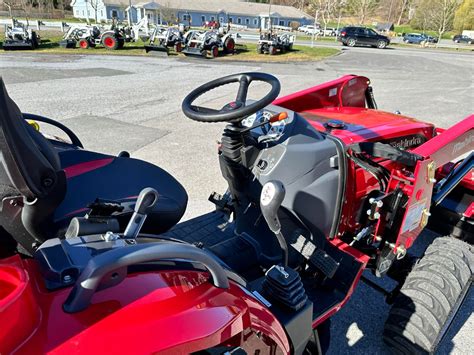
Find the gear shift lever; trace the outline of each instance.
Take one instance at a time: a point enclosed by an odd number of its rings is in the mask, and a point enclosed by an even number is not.
[[[136,239],[144,223],[148,213],[151,212],[158,199],[158,193],[155,189],[151,188],[144,188],[140,193],[134,208],[134,212],[128,224],[124,233],[124,238],[129,239]]]
[[[283,256],[283,266],[288,266],[288,246],[284,237],[281,231],[281,224],[278,215],[278,211],[282,203],[285,196],[285,189],[283,185],[280,181],[269,181],[263,186],[260,198],[260,205],[262,213],[270,229],[276,236],[282,250]]]

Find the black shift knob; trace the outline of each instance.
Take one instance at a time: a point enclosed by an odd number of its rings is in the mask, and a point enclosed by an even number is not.
[[[283,185],[280,181],[268,181],[263,187],[261,192],[260,201],[260,205],[262,213],[271,231],[275,233],[279,233],[281,229],[281,225],[278,216],[278,211],[282,203],[285,196],[285,189]]]

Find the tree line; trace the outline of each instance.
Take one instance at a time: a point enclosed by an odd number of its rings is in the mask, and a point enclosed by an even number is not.
[[[273,4],[287,5],[296,7],[315,17],[317,21],[325,25],[336,22],[342,18],[346,19],[350,17],[357,24],[366,24],[375,20],[392,23],[396,25],[409,24],[414,28],[423,31],[431,30],[437,32],[440,37],[446,32],[454,29],[458,32],[474,29],[474,0],[254,0],[254,2]],[[26,14],[32,16],[36,13],[54,13],[55,10],[64,13],[64,10],[70,10],[70,0],[3,0],[4,5],[7,9],[24,10]],[[89,0],[89,3],[99,5],[100,0]]]
[[[474,29],[474,0],[260,0],[254,2],[294,6],[314,16],[323,24],[330,22],[337,22],[339,17],[352,17],[357,24],[365,24],[374,20],[391,23],[398,25],[408,24],[422,31],[436,31],[440,37],[446,32],[452,30],[461,31]]]

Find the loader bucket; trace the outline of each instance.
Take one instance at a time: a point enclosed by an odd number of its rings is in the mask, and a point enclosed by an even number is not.
[[[3,43],[3,48],[5,51],[12,50],[31,50],[35,49],[35,48],[34,44],[30,41],[17,41],[5,40]]]
[[[76,41],[72,39],[67,39],[65,40],[61,40],[59,43],[60,47],[65,48],[75,48],[76,46]]]
[[[145,49],[146,53],[149,53],[153,55],[162,56],[168,56],[169,54],[169,48],[165,46],[159,45],[155,45],[151,44],[149,45],[145,45]]]
[[[194,47],[186,47],[180,52],[186,55],[203,56],[207,55],[206,54],[206,51],[202,51],[200,48]]]

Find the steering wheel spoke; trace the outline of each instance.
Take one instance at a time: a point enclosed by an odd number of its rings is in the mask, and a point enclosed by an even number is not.
[[[201,86],[189,93],[183,101],[182,106],[183,111],[186,116],[194,120],[202,122],[226,122],[237,123],[241,121],[246,117],[260,110],[268,105],[276,99],[280,91],[280,84],[277,78],[269,74],[254,72],[244,73],[231,75],[211,81]],[[232,83],[239,83],[239,86],[235,101],[224,106],[221,110],[217,110],[199,106],[193,104],[196,99],[206,93],[221,86]],[[253,81],[259,81],[267,83],[271,86],[270,91],[262,98],[246,106],[249,85]]]
[[[191,105],[191,108],[197,112],[203,113],[206,114],[216,114],[220,112],[220,110],[218,110],[206,107],[200,106]]]
[[[236,96],[236,100],[234,100],[238,103],[241,103],[244,107],[246,102],[248,93],[248,89],[251,82],[247,76],[246,75],[242,75],[239,81],[239,88]]]

